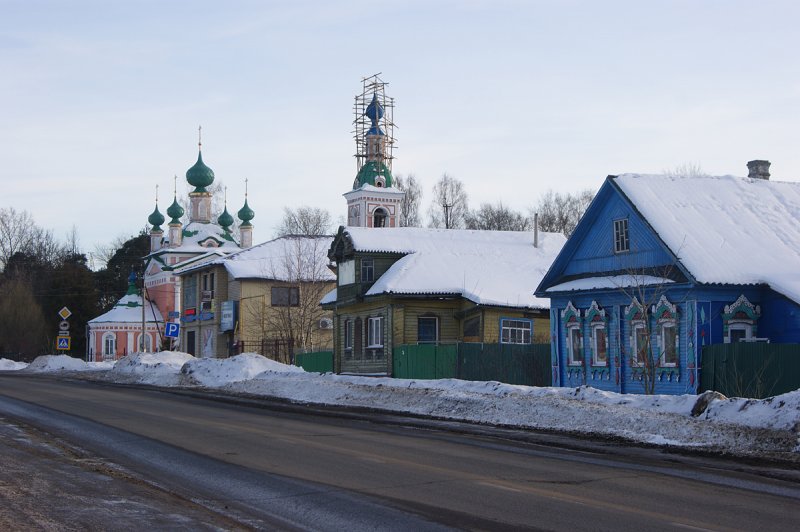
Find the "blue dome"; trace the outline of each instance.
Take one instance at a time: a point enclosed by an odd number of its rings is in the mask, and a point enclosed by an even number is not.
[[[367,107],[364,114],[369,118],[370,118],[373,123],[374,124],[384,116],[384,111],[383,107],[380,103],[377,98],[377,93],[373,93],[373,97],[371,103]]]
[[[384,136],[385,134],[381,129],[381,128],[377,126],[374,126],[368,130],[366,134],[368,136]]]

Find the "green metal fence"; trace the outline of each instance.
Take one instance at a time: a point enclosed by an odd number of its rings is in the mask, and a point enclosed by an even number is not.
[[[397,378],[422,379],[457,378],[467,380],[485,381],[494,380],[507,383],[537,386],[549,386],[551,382],[550,361],[550,344],[520,345],[500,344],[460,343],[444,345],[402,345],[394,349],[393,376]]]
[[[736,344],[717,344],[703,347],[700,391],[715,390],[730,397],[764,398],[788,392],[800,388],[800,344],[734,343]]]
[[[297,354],[295,356],[295,365],[303,368],[305,371],[322,373],[333,372],[333,351],[323,351],[321,352],[317,352]]]

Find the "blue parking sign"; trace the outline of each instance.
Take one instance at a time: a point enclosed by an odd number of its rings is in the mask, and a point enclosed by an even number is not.
[[[169,322],[171,323],[166,323],[165,328],[165,334],[164,332],[165,337],[174,338],[178,338],[179,336],[180,325],[177,323],[173,323]]]

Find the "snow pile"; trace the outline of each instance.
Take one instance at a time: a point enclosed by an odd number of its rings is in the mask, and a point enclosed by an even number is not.
[[[229,393],[281,398],[299,403],[349,406],[502,426],[530,428],[626,439],[649,444],[699,448],[742,455],[776,453],[791,457],[800,453],[800,390],[763,400],[728,398],[714,392],[697,395],[625,395],[584,386],[576,388],[537,387],[505,384],[493,381],[466,381],[454,379],[420,380],[366,377],[311,373],[250,353],[226,359],[197,359],[185,353],[162,352],[129,355],[104,372],[84,370],[88,365],[79,360],[67,363],[63,357],[41,357],[30,365],[42,371],[69,371],[78,376],[106,381],[172,386],[203,387]]]
[[[22,362],[18,362],[3,358],[0,358],[0,371],[18,370],[26,368],[29,364]]]
[[[109,373],[109,380],[120,382],[133,382],[165,386],[174,386],[179,384],[179,375],[181,367],[187,362],[194,359],[190,354],[179,352],[162,351],[158,353],[136,353],[125,356],[117,361]]]
[[[24,368],[25,371],[32,372],[76,371],[92,371],[107,370],[113,367],[108,363],[101,362],[97,363],[88,363],[76,358],[65,355],[46,355],[38,357],[32,362]]]
[[[305,372],[302,368],[294,366],[288,366],[254,353],[246,353],[226,359],[189,359],[180,369],[181,383],[185,385],[197,385],[211,387],[218,387],[230,383],[249,380],[264,372],[282,373],[291,372]]]

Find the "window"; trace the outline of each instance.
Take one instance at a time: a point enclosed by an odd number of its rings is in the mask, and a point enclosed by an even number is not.
[[[728,325],[728,332],[727,343],[736,343],[744,341],[749,341],[752,337],[752,331],[753,327],[751,324],[739,323],[732,323]]]
[[[677,328],[674,322],[670,322],[662,324],[661,329],[662,357],[661,363],[665,366],[676,366],[678,363],[678,357],[677,340],[678,342]]]
[[[194,274],[184,278],[183,285],[183,292],[184,308],[189,308],[196,307],[197,303],[197,278]]]
[[[480,316],[475,316],[465,320],[463,324],[463,341],[468,342],[475,342],[480,341]]]
[[[374,260],[371,258],[363,258],[361,261],[361,281],[362,283],[374,281]]]
[[[387,217],[387,211],[381,208],[379,208],[374,211],[373,223],[373,227],[379,228],[380,227],[386,227]]]
[[[104,360],[114,359],[116,355],[116,337],[114,333],[108,332],[103,335],[103,347],[102,354]]]
[[[532,321],[527,320],[501,319],[501,343],[516,344],[531,344]]]
[[[592,345],[593,349],[592,362],[593,365],[602,366],[607,365],[607,334],[605,324],[599,324],[592,327],[593,331]]]
[[[567,336],[568,340],[567,344],[568,352],[568,365],[579,365],[583,364],[583,342],[582,333],[580,327],[571,327],[567,329]]]
[[[345,354],[345,358],[349,359],[352,358],[353,352],[353,322],[349,319],[345,319],[343,327],[343,337]]]
[[[628,219],[621,219],[619,220],[614,220],[613,224],[614,230],[614,249],[615,253],[629,252],[629,244]]]
[[[438,342],[438,317],[418,317],[418,344],[434,344]]]
[[[210,298],[213,299],[213,293],[215,289],[215,273],[202,274],[202,290],[205,296],[210,292]]]
[[[299,287],[271,287],[271,305],[280,307],[299,306]]]
[[[643,365],[649,356],[650,350],[650,341],[648,331],[644,323],[634,323],[633,340],[633,363],[637,365]]]
[[[368,319],[368,341],[367,348],[378,348],[383,347],[383,317],[373,317]]]
[[[152,345],[152,337],[148,334],[144,334],[144,346],[141,339],[143,338],[142,334],[138,334],[138,340],[137,344],[139,352],[153,352]]]
[[[355,261],[350,260],[339,263],[338,268],[338,285],[341,286],[352,284],[355,282]]]

